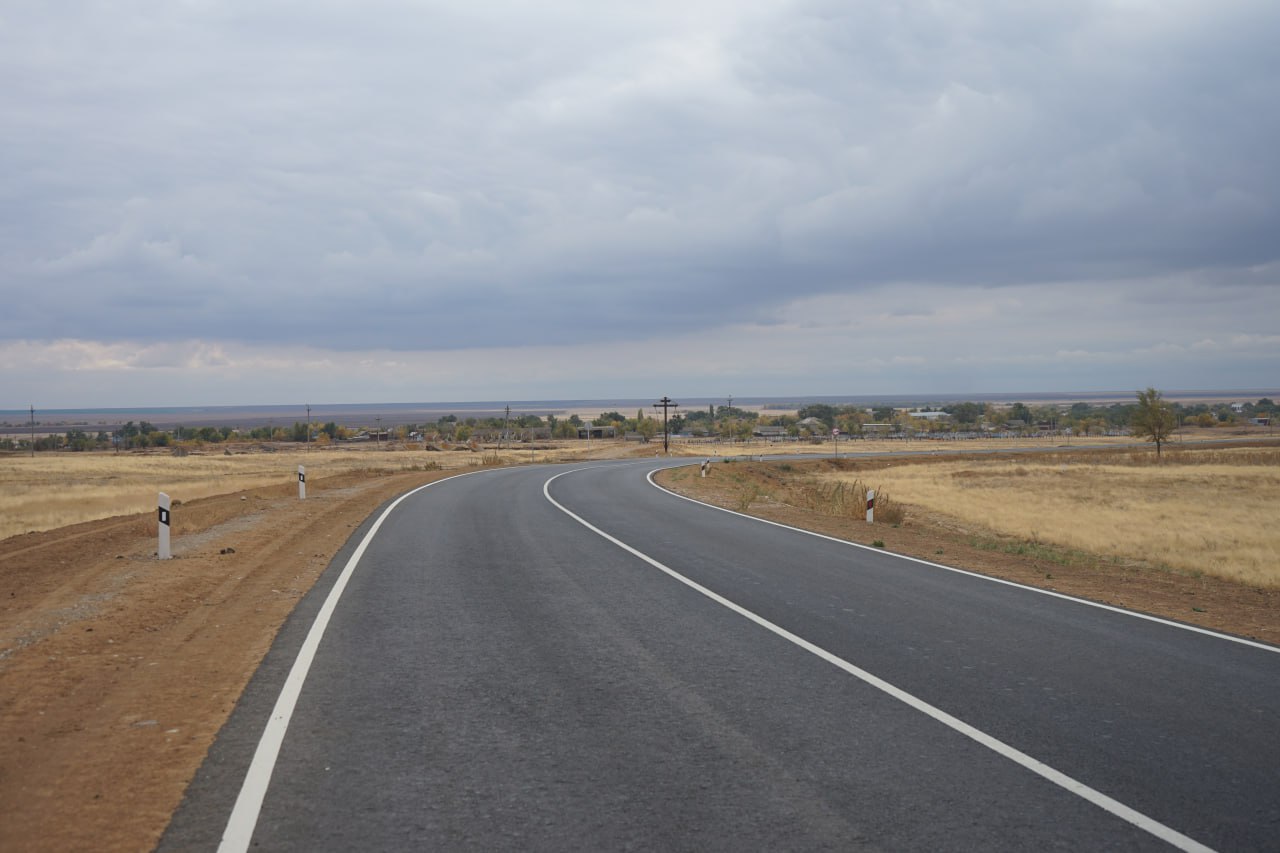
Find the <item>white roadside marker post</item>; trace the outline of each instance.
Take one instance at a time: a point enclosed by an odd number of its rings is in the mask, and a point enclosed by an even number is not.
[[[158,559],[166,560],[171,558],[170,543],[171,499],[166,493],[160,492],[158,496]]]
[[[701,477],[706,478],[709,465],[709,459],[703,462],[701,466]]]
[[[868,489],[867,494],[866,517],[867,523],[874,523],[874,517],[875,489]]]
[[[306,484],[305,467],[299,464],[298,469],[298,484],[299,500],[305,500],[306,496]]]

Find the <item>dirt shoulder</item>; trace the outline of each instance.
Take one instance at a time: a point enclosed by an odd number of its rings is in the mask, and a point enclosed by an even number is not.
[[[968,529],[950,519],[912,509],[901,526],[830,516],[776,502],[747,500],[752,494],[769,492],[779,473],[766,463],[735,462],[731,465],[712,465],[710,477],[700,478],[697,467],[665,470],[656,476],[657,482],[670,490],[719,506],[864,545],[878,545],[888,551],[1232,634],[1280,645],[1280,590],[1251,587],[1206,575],[1196,577],[1156,568],[1134,560],[1121,561],[1040,544],[1022,542],[984,530]],[[885,463],[869,460],[868,467]]]
[[[389,475],[354,474],[308,482],[307,501],[299,501],[293,485],[250,490],[175,506],[172,561],[155,560],[155,521],[151,514],[109,519],[0,541],[0,850],[140,850],[154,847],[213,740],[289,613],[353,532],[377,506],[419,484],[449,476],[449,472],[414,472]]]

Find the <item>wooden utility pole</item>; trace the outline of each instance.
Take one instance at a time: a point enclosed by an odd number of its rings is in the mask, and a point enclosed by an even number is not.
[[[663,411],[663,424],[664,454],[669,454],[668,412],[669,409],[677,407],[679,405],[665,396],[652,406],[655,408],[661,408]]]

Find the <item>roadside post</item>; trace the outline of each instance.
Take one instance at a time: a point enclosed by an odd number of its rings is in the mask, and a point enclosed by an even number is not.
[[[170,541],[171,511],[171,499],[166,493],[160,492],[158,496],[158,546],[157,555],[159,560],[167,560],[171,558]]]
[[[839,428],[833,428],[832,433],[834,452],[836,458],[839,458],[839,446],[838,444],[840,432]]]
[[[867,523],[874,523],[875,489],[868,489],[867,493],[866,516]]]
[[[306,496],[306,484],[305,467],[302,465],[298,465],[298,486],[299,500],[305,500]]]
[[[710,459],[703,461],[701,468],[701,477],[706,478],[709,466]]]

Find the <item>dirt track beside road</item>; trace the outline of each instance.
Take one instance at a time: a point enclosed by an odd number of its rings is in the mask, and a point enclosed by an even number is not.
[[[155,560],[155,522],[151,514],[110,519],[0,541],[0,851],[137,850],[154,847],[210,745],[290,612],[354,531],[381,504],[415,486],[449,476],[451,472],[412,472],[389,475],[354,474],[308,482],[307,501],[298,501],[294,486],[269,487],[200,500],[174,507],[174,518],[195,519],[199,531],[174,536],[172,561]]]

